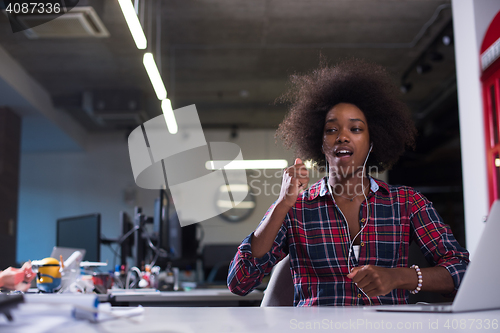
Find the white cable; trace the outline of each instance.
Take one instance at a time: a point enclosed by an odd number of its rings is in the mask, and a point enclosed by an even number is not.
[[[110,316],[110,318],[102,319],[96,318],[91,321],[97,322],[101,322],[106,320],[115,319],[119,319],[123,318],[133,323],[138,324],[142,322],[142,320],[133,317],[141,315],[144,313],[144,308],[140,305],[134,308],[123,310],[115,310],[115,313],[112,309],[107,310],[100,308],[93,308],[76,304],[66,303],[72,305],[75,309],[90,313],[97,314],[95,315],[104,314]],[[89,319],[87,318],[81,318],[84,319]],[[76,314],[77,318],[79,316]]]
[[[368,223],[370,213],[369,208],[368,200],[365,191],[364,182],[365,168],[368,158],[373,146],[371,145],[368,153],[366,157],[363,165],[362,176],[362,183],[363,195],[365,199],[367,210],[367,215],[366,220],[363,226],[357,234],[355,235],[350,243],[347,262],[348,264],[348,271],[351,272],[350,264],[351,258],[351,253],[354,243],[355,239],[359,236],[364,229]],[[333,192],[331,186],[329,182],[329,177],[328,175],[327,184],[328,188],[330,192],[332,199],[335,203],[335,200],[333,196]],[[350,233],[349,226],[345,217],[341,209],[337,206],[343,217],[346,222],[348,234],[349,239],[350,237]],[[358,288],[368,299],[371,305],[373,305],[369,296],[360,288]],[[329,176],[329,172],[328,163],[325,155],[326,169]]]
[[[139,282],[142,278],[142,273],[138,267],[134,266],[130,268],[128,274],[127,273],[126,284],[125,289],[129,289],[130,279],[130,278],[134,271],[137,275],[138,277],[138,279],[137,283],[136,288]]]

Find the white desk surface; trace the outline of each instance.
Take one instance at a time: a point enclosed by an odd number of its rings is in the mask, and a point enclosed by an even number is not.
[[[482,331],[474,328],[474,324],[479,326],[480,321],[484,327],[486,320],[490,320],[490,327],[488,331],[500,331],[500,326],[492,330],[491,323],[494,319],[500,321],[500,311],[476,312],[456,314],[383,313],[356,307],[312,307],[306,308],[280,307],[256,308],[246,307],[237,307],[233,308],[146,308],[142,326],[146,330],[140,332],[157,331],[162,327],[164,331],[183,332],[256,332],[261,333],[325,331],[386,332],[392,330],[399,332],[474,331]],[[107,328],[112,327],[117,332],[134,332],[134,325],[120,321],[115,323],[105,323],[99,324]],[[466,329],[460,330],[460,322],[463,318],[466,323]],[[447,320],[450,326],[450,330],[445,327]],[[458,325],[455,331],[453,325]],[[398,325],[403,327],[398,330]],[[472,324],[473,329],[468,328]]]
[[[144,292],[139,289],[126,291],[126,290],[115,291],[111,290],[110,296],[117,302],[168,302],[183,301],[188,302],[193,301],[260,301],[263,297],[263,292],[255,290],[243,297],[233,294],[226,288],[222,288],[220,289],[195,289],[188,291],[176,291],[154,292],[148,291]]]
[[[307,308],[279,307],[262,308],[258,307],[227,307],[199,308],[160,307],[158,308],[146,308],[143,315],[127,319],[123,318],[95,324],[84,321],[75,321],[63,323],[50,330],[50,333],[69,332],[73,333],[88,332],[117,332],[121,333],[156,332],[207,332],[250,332],[267,333],[327,331],[348,332],[462,332],[499,332],[500,310],[451,314],[407,313],[386,313],[377,312],[372,309],[366,310],[361,307],[311,307]],[[27,330],[21,330],[0,325],[1,333],[24,332]]]

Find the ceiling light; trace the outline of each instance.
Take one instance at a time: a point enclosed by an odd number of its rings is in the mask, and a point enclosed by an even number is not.
[[[429,72],[433,69],[432,68],[429,64],[425,63],[424,63],[417,65],[416,70],[418,74],[424,74]]]
[[[159,100],[163,100],[167,98],[167,93],[163,82],[153,57],[152,53],[149,52],[144,54],[143,63],[145,67],[147,72],[156,94]]]
[[[221,208],[227,208],[246,209],[251,209],[255,207],[255,202],[251,201],[243,201],[238,204],[237,203],[236,207],[232,201],[222,200],[218,200],[217,202],[217,206]]]
[[[171,101],[168,99],[164,99],[161,104],[161,106],[163,113],[167,126],[168,129],[171,134],[176,134],[178,130],[178,126],[176,122],[175,116],[171,105]]]
[[[207,170],[216,170],[221,169],[230,170],[253,169],[282,169],[287,168],[288,164],[287,160],[235,160],[231,161],[227,160],[221,160],[219,161],[207,161],[205,165]]]
[[[228,185],[223,185],[220,187],[220,191],[223,192],[229,192],[227,191],[234,192],[248,192],[250,191],[250,187],[246,184],[232,184]]]
[[[411,89],[412,88],[412,84],[410,83],[402,83],[400,87],[400,91],[405,94],[409,92]]]
[[[496,167],[500,167],[500,158],[496,158],[495,161],[495,165]]]
[[[451,45],[452,41],[452,37],[448,36],[449,35],[444,35],[442,38],[442,43],[447,46]]]
[[[118,0],[119,3],[124,16],[130,31],[138,49],[146,49],[147,45],[147,40],[141,25],[131,1],[129,0]]]

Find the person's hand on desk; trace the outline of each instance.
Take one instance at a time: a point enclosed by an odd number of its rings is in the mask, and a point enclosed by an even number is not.
[[[346,277],[350,279],[369,297],[379,296],[388,294],[392,289],[402,289],[413,290],[417,287],[418,279],[416,272],[413,268],[396,267],[397,268],[387,268],[369,265],[358,267],[354,267]],[[433,267],[423,268],[421,270],[424,282],[420,290],[450,294],[454,289],[454,282],[449,272],[444,267],[438,266]]]
[[[366,265],[359,267],[354,267],[347,276],[350,279],[369,297],[385,295],[397,288],[397,275],[388,268],[385,268],[372,265]]]
[[[27,262],[19,269],[10,267],[1,272],[0,273],[0,287],[13,290],[20,290],[24,291],[28,289],[32,280],[35,276],[34,272],[33,272],[31,267],[31,263]]]

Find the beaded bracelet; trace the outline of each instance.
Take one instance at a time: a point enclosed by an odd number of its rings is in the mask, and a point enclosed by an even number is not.
[[[417,265],[413,265],[410,267],[415,269],[417,274],[418,282],[416,289],[412,291],[409,293],[416,294],[421,290],[422,284],[422,274],[420,269]]]

